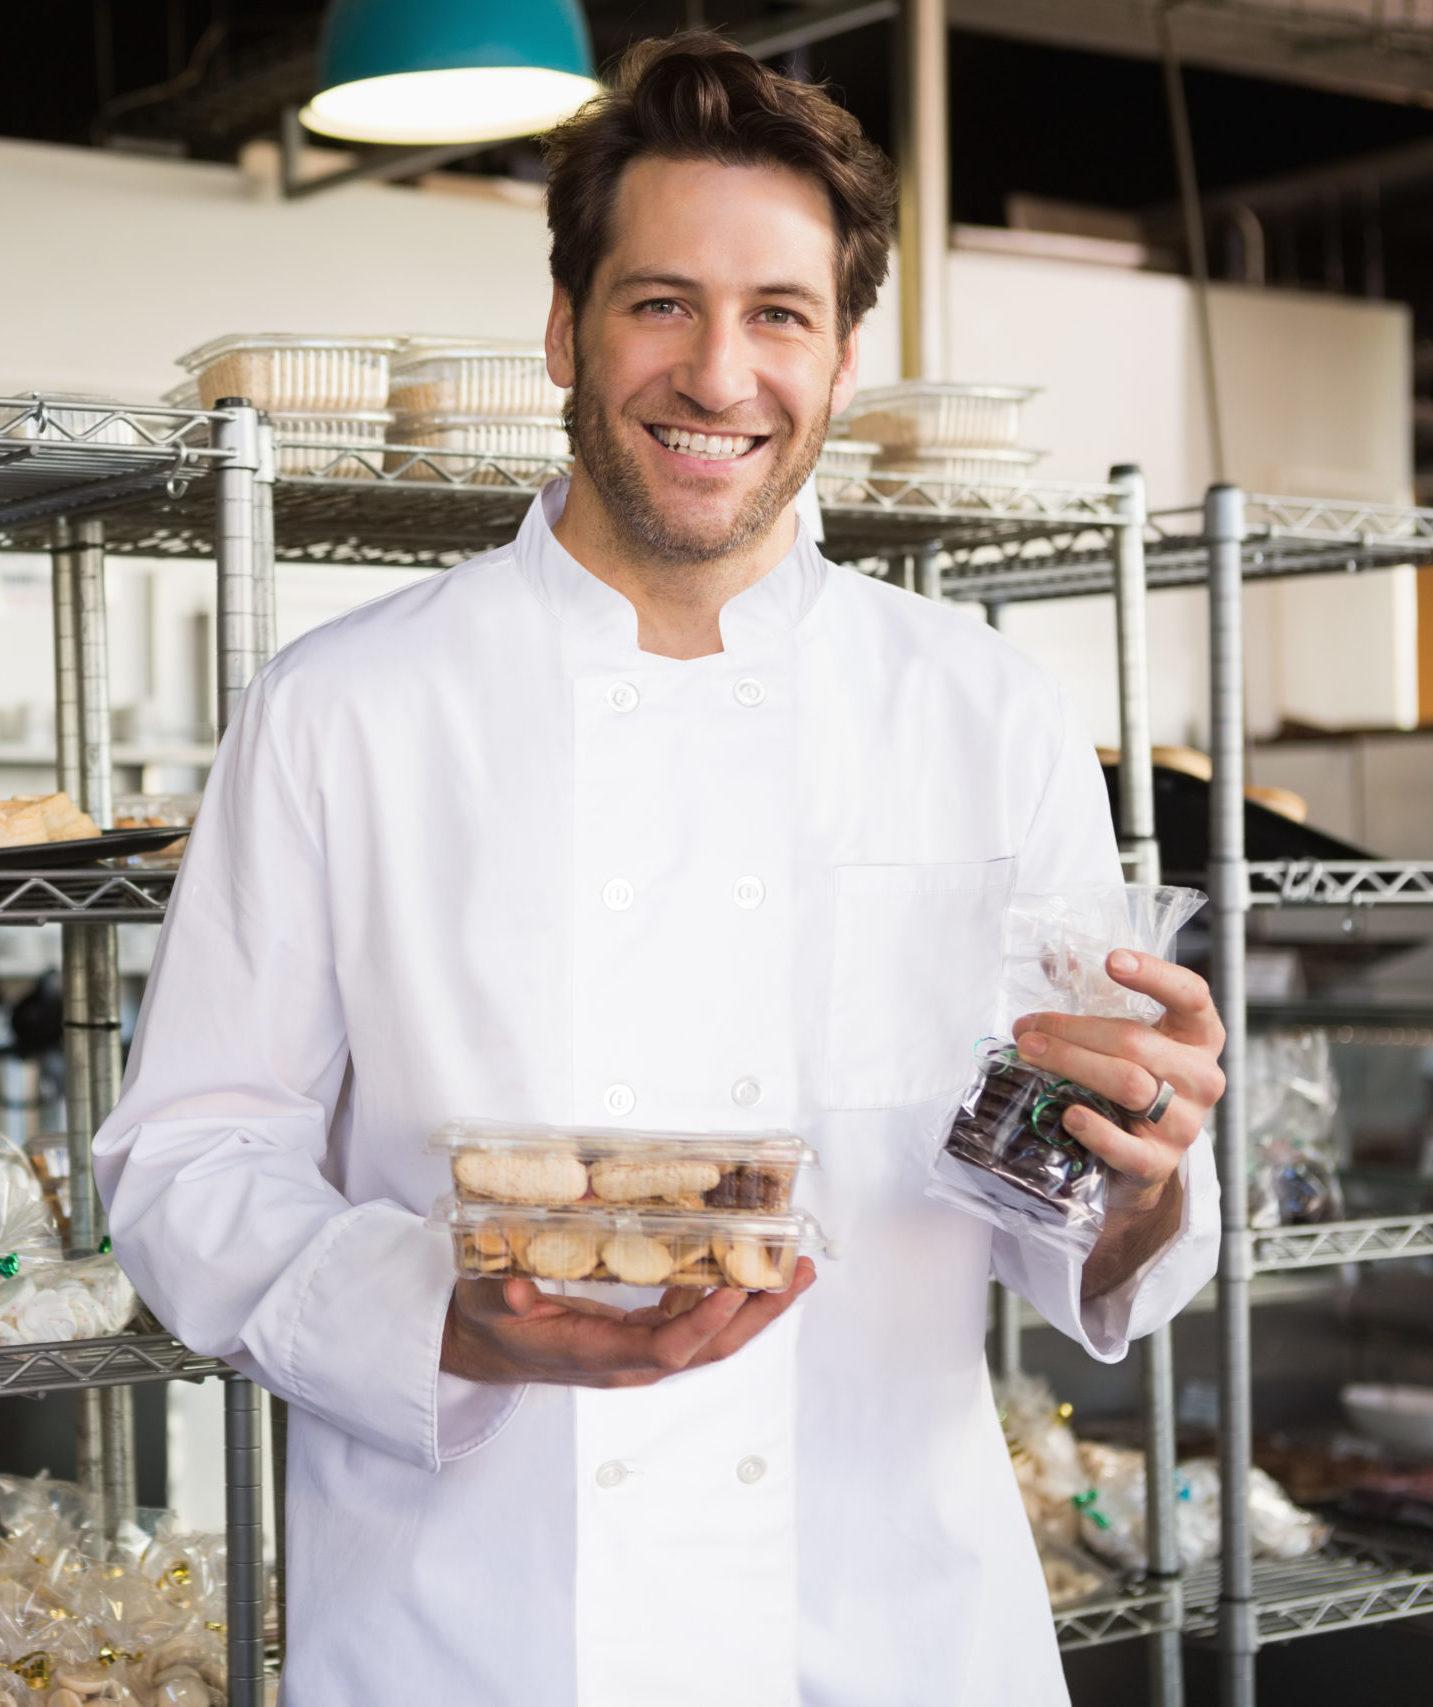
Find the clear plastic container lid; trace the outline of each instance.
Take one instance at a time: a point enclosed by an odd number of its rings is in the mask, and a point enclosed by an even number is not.
[[[546,350],[540,345],[520,343],[506,344],[496,340],[435,337],[404,339],[392,363],[392,372],[398,374],[418,365],[439,360],[487,361],[517,359],[546,360]]]
[[[600,1281],[641,1286],[730,1287],[751,1291],[784,1290],[791,1282],[799,1256],[827,1254],[829,1244],[815,1219],[804,1214],[734,1216],[729,1214],[622,1208],[596,1204],[562,1208],[532,1208],[496,1203],[473,1203],[446,1196],[435,1204],[429,1223],[450,1231],[459,1273],[496,1279],[520,1277],[552,1281]]]
[[[261,354],[274,350],[323,350],[393,352],[399,349],[401,340],[395,336],[357,334],[349,335],[264,332],[247,334],[227,334],[212,340],[175,359],[179,365],[194,373],[225,356],[244,352]]]
[[[817,1166],[820,1158],[798,1135],[776,1130],[741,1133],[723,1131],[683,1132],[580,1126],[567,1127],[506,1122],[487,1118],[461,1118],[447,1122],[430,1135],[429,1152],[480,1151],[494,1153],[520,1154],[554,1150],[569,1151],[588,1161],[627,1160],[642,1152],[676,1159],[736,1165]]]
[[[490,427],[510,433],[516,429],[525,432],[549,431],[565,433],[565,425],[559,416],[517,416],[506,414],[444,411],[438,412],[398,413],[396,420],[398,429],[424,431],[437,429]]]
[[[988,383],[905,380],[887,386],[859,390],[844,413],[849,418],[855,418],[875,407],[952,399],[980,399],[1005,402],[1025,402],[1039,394],[1041,387]]]

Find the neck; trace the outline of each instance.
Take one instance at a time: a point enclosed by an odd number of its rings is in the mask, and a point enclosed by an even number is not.
[[[619,529],[580,464],[575,463],[564,511],[553,529],[554,537],[583,567],[627,598],[637,612],[639,649],[678,659],[690,659],[723,651],[719,617],[722,606],[774,568],[793,546],[797,527],[794,509],[788,506],[769,533],[730,555],[687,564],[648,558]]]

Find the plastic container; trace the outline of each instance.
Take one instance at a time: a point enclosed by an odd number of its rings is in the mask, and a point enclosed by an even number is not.
[[[479,340],[447,342],[417,338],[406,342],[391,364],[389,406],[406,415],[461,414],[506,418],[519,417],[551,418],[561,415],[566,395],[548,377],[545,351],[540,347],[501,346]]]
[[[829,505],[841,505],[866,501],[868,497],[865,481],[881,451],[881,446],[873,441],[828,438],[814,471],[819,502]]]
[[[227,335],[211,341],[177,359],[179,364],[195,377],[202,406],[209,410],[225,397],[244,397],[257,408],[272,412],[324,412],[381,410],[387,403],[390,359],[401,340],[388,336],[259,333]]]
[[[399,450],[389,450],[385,468],[402,479],[448,482],[466,485],[526,485],[558,466],[565,467],[571,450],[566,432],[557,418],[525,420],[512,417],[455,413],[398,416],[388,436],[394,445],[446,453],[430,461]],[[492,458],[503,459],[489,466]]]
[[[334,478],[360,479],[377,477],[382,449],[394,418],[387,410],[309,413],[285,412],[270,415],[275,435],[275,468],[280,476],[297,476],[319,474]],[[367,459],[334,454],[349,449],[371,453]]]
[[[555,1208],[578,1205],[733,1213],[782,1213],[789,1209],[798,1171],[819,1159],[800,1138],[784,1133],[750,1135],[664,1133],[528,1126],[481,1120],[454,1120],[434,1132],[428,1148],[449,1155],[458,1199]]]
[[[136,794],[117,797],[114,804],[113,826],[115,830],[155,828],[167,826],[192,827],[202,796],[196,793],[155,795]],[[171,845],[119,858],[115,863],[122,866],[173,868],[179,864],[186,844],[182,838]]]
[[[960,448],[1012,448],[1019,442],[1022,407],[1039,389],[1031,387],[912,380],[858,392],[843,418],[844,428],[853,438],[872,439],[889,449]]]
[[[871,474],[872,485],[886,496],[917,505],[930,501],[938,506],[953,502],[962,491],[983,494],[1026,481],[1045,453],[1036,451],[994,449],[978,451],[882,451]],[[922,490],[904,494],[902,489],[917,481]]]
[[[826,1242],[817,1223],[807,1215],[741,1216],[590,1206],[542,1209],[444,1198],[435,1207],[431,1221],[450,1229],[458,1274],[476,1278],[595,1282],[657,1287],[728,1287],[751,1292],[785,1290],[791,1283],[799,1256],[824,1253]]]
[[[1344,1409],[1355,1428],[1361,1433],[1381,1443],[1395,1453],[1424,1459],[1433,1457],[1433,1387],[1425,1386],[1374,1384],[1354,1384],[1343,1387],[1340,1396]]]

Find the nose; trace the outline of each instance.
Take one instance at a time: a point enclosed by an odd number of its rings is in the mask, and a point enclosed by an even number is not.
[[[716,415],[759,396],[759,383],[740,330],[712,319],[694,326],[683,357],[672,375],[674,387],[703,412]]]

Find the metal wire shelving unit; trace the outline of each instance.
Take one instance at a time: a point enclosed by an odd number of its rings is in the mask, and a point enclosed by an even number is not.
[[[251,409],[227,404],[215,411],[140,410],[87,402],[74,418],[59,401],[0,399],[0,548],[54,551],[62,773],[92,812],[107,788],[101,588],[105,553],[216,560],[218,565],[221,724],[259,661],[273,649],[273,565],[277,561],[438,569],[511,538],[541,483],[566,469],[565,458],[545,463],[398,447],[313,447],[273,437]],[[1219,504],[1146,516],[1139,471],[1124,466],[1102,484],[1035,483],[970,487],[883,475],[859,484],[842,477],[839,502],[824,506],[825,553],[945,599],[980,602],[994,618],[1003,604],[1113,592],[1119,646],[1122,854],[1136,880],[1156,881],[1145,604],[1149,587],[1211,585],[1217,780],[1212,868],[1219,995],[1238,1057],[1225,1110],[1238,1110],[1243,1038],[1243,913],[1249,906],[1423,904],[1433,901],[1433,863],[1245,865],[1229,831],[1243,805],[1238,604],[1241,580],[1376,567],[1433,557],[1433,511],[1250,498],[1236,528]],[[1424,1611],[1433,1592],[1433,1567],[1402,1547],[1341,1539],[1316,1559],[1240,1573],[1248,1549],[1235,1495],[1226,1501],[1225,1575],[1179,1577],[1174,1543],[1172,1370],[1167,1329],[1143,1343],[1151,1573],[1055,1615],[1062,1648],[1149,1637],[1152,1703],[1181,1707],[1180,1633],[1220,1635],[1231,1703],[1252,1704],[1252,1655],[1259,1642]],[[1224,1430],[1225,1488],[1239,1489],[1248,1463],[1248,1282],[1253,1273],[1406,1256],[1433,1248],[1433,1216],[1258,1232],[1227,1222],[1221,1306],[1226,1322],[1225,1390],[1242,1360],[1245,1416]],[[118,920],[161,917],[173,877],[169,872],[0,873],[0,923],[66,922],[66,995],[87,1027],[114,1006],[102,935]],[[236,1601],[230,1620],[234,1701],[256,1701],[261,1673],[257,1392],[230,1378],[225,1415]],[[172,1342],[124,1336],[120,1352],[32,1347],[35,1381],[58,1369],[55,1386],[203,1376],[220,1371]],[[89,1134],[117,1090],[117,1072],[90,1072],[91,1032],[70,1040],[87,1171]],[[1222,1177],[1243,1179],[1242,1111],[1220,1116]],[[1019,1316],[1010,1299],[996,1299],[999,1364],[1019,1367]],[[141,444],[99,443],[105,423],[122,437],[141,426]],[[301,451],[313,473],[275,475]],[[41,442],[5,438],[18,424]],[[1233,1680],[1249,1660],[1249,1691]]]
[[[58,783],[103,825],[112,819],[112,777],[105,591],[106,525],[112,516],[133,522],[145,506],[185,506],[208,514],[218,575],[220,723],[226,722],[271,633],[271,561],[263,551],[266,430],[250,407],[184,411],[70,398],[0,398],[0,549],[47,549],[52,561]],[[42,1397],[57,1390],[76,1393],[78,1478],[101,1508],[109,1535],[135,1514],[136,1492],[131,1387],[143,1382],[224,1377],[229,1701],[236,1707],[260,1707],[264,1675],[259,1392],[214,1357],[195,1354],[166,1334],[143,1331],[84,1341],[0,1348],[0,1397]],[[102,1231],[91,1171],[91,1136],[117,1100],[120,1078],[118,922],[161,920],[175,875],[155,868],[0,870],[0,925],[61,923],[66,1103],[70,1155],[71,1235],[77,1249],[95,1249]]]

